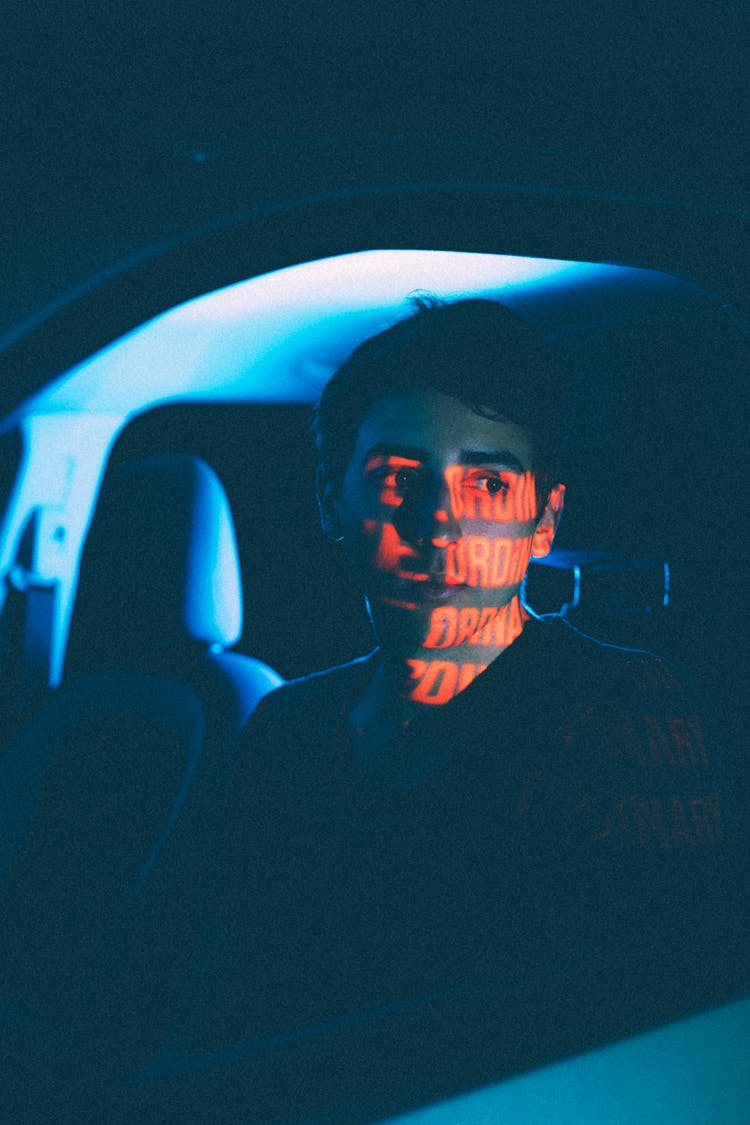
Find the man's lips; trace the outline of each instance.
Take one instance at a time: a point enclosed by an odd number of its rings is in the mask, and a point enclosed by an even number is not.
[[[449,583],[443,578],[435,577],[428,577],[426,581],[417,581],[412,584],[412,596],[419,600],[434,601],[439,602],[453,597],[459,590],[463,588],[463,584]]]
[[[398,579],[397,583],[384,592],[384,600],[392,604],[434,603],[438,603],[449,600],[465,587],[463,583],[455,583],[447,581],[444,575],[415,574],[413,577],[402,574]]]

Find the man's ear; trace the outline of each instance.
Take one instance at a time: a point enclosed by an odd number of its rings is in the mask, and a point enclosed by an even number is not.
[[[335,542],[340,541],[342,537],[339,515],[335,500],[335,492],[333,486],[321,466],[316,469],[316,492],[321,524],[324,533],[328,539]]]
[[[564,502],[565,486],[559,483],[551,488],[541,516],[532,537],[531,558],[541,558],[547,556],[550,552],[561,516]]]

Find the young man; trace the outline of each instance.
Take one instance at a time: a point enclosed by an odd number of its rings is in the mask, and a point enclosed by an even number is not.
[[[371,758],[374,769],[393,736],[413,719],[451,701],[518,639],[529,616],[521,602],[521,587],[530,557],[548,554],[562,510],[565,487],[556,479],[561,409],[553,369],[547,355],[513,315],[494,302],[477,300],[449,306],[423,306],[417,315],[364,344],[329,382],[316,412],[319,500],[324,531],[341,543],[366,602],[380,647],[371,675],[346,712],[347,733],[359,753]],[[399,755],[384,768],[403,768]]]
[[[315,417],[320,508],[325,533],[341,545],[368,605],[377,641],[375,652],[347,665],[291,682],[266,697],[247,728],[232,780],[223,873],[216,891],[217,939],[206,962],[193,1012],[212,1046],[413,1005],[482,998],[486,1015],[449,1054],[457,1068],[482,1058],[492,1076],[598,1042],[723,993],[723,956],[714,957],[716,902],[727,900],[725,786],[700,716],[673,667],[653,656],[599,645],[561,623],[538,621],[522,601],[528,560],[549,553],[564,503],[557,462],[562,413],[557,375],[545,350],[516,316],[493,301],[469,300],[446,305],[430,303],[360,346],[326,386]]]

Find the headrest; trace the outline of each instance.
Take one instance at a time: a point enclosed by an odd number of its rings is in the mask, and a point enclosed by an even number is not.
[[[119,467],[104,484],[84,550],[70,644],[72,662],[91,668],[107,663],[109,653],[128,658],[162,652],[190,641],[225,647],[234,644],[242,631],[242,591],[235,532],[226,494],[216,474],[205,462],[188,454],[150,456]]]

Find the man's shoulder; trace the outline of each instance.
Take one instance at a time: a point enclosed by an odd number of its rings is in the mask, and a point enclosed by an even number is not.
[[[242,733],[233,758],[231,770],[232,786],[241,805],[250,792],[255,807],[273,808],[288,807],[302,798],[307,804],[314,803],[314,794],[325,786],[334,764],[343,709],[375,657],[373,653],[350,662],[288,681],[265,696],[254,711]]]
[[[277,727],[293,728],[302,725],[308,727],[318,728],[333,716],[337,716],[356,687],[367,675],[377,653],[374,652],[346,663],[290,680],[266,695],[255,710],[246,729],[249,736]]]
[[[715,715],[709,701],[690,673],[668,659],[646,651],[607,645],[565,626],[548,632],[549,650],[560,663],[561,680],[557,747],[562,753],[550,770],[562,790],[566,784],[576,809],[599,821],[594,834],[597,838],[670,851],[713,846],[723,838],[726,826],[736,821],[731,792],[716,731]]]
[[[671,660],[647,650],[613,645],[584,634],[564,622],[555,622],[544,630],[542,646],[546,659],[555,669],[560,697],[557,702],[559,710],[579,731],[588,730],[611,739],[621,738],[626,729],[634,740],[636,729],[650,741],[659,740],[678,745],[693,740],[702,747],[706,739],[715,740],[715,720],[710,703],[701,687],[687,670]]]
[[[627,647],[607,642],[578,630],[563,619],[557,618],[541,623],[535,635],[534,652],[555,671],[558,681],[582,695],[600,693],[610,698],[622,692],[633,693],[635,697],[661,696],[690,697],[701,692],[687,671],[668,658],[645,649]]]

